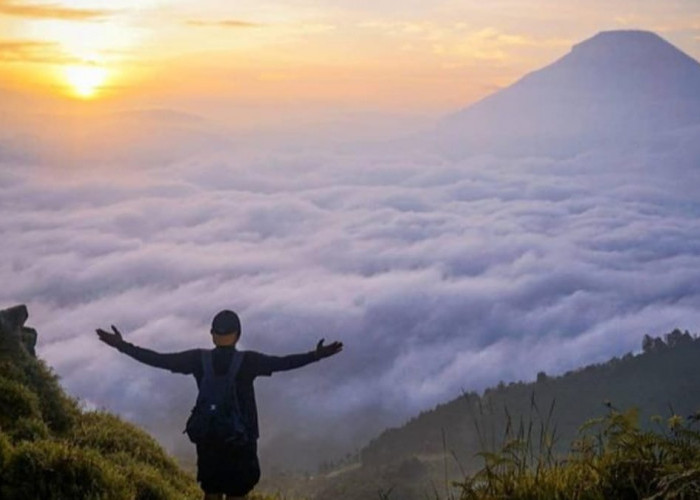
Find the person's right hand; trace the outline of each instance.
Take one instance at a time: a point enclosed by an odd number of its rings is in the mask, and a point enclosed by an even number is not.
[[[97,328],[96,332],[100,340],[108,345],[112,347],[116,347],[124,342],[121,334],[117,328],[113,325],[111,325],[111,328],[114,333],[111,333],[104,330]]]

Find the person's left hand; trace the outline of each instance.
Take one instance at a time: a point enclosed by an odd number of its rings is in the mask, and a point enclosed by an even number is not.
[[[328,345],[324,345],[325,339],[321,339],[318,343],[315,350],[316,356],[320,359],[332,356],[342,351],[343,347],[342,342],[336,341]]]
[[[100,340],[108,345],[112,347],[116,347],[123,343],[124,341],[121,334],[117,328],[113,325],[111,325],[111,328],[114,333],[111,333],[104,330],[97,328],[96,332]]]

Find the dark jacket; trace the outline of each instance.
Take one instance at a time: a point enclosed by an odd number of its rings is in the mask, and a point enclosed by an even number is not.
[[[318,360],[315,351],[306,353],[283,356],[272,356],[252,351],[244,351],[244,357],[236,379],[236,390],[244,421],[248,426],[255,438],[259,437],[257,410],[253,385],[254,379],[259,376],[269,376],[275,372],[289,370],[301,367]],[[116,349],[143,363],[155,367],[169,370],[174,373],[191,374],[195,376],[198,388],[203,375],[202,358],[202,349],[195,349],[173,353],[160,353],[133,345],[127,342],[123,342]],[[235,346],[213,348],[214,371],[218,375],[224,374],[229,367]]]

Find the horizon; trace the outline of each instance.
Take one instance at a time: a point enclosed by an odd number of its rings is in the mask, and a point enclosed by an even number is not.
[[[56,368],[67,389],[91,408],[106,407],[150,430],[170,451],[188,452],[179,432],[196,390],[192,381],[138,365],[98,344],[94,329],[117,324],[128,341],[163,352],[207,345],[208,322],[218,309],[234,309],[242,316],[242,347],[278,355],[311,349],[321,337],[345,342],[339,359],[258,383],[263,456],[271,465],[308,467],[456,395],[505,381],[534,379],[539,370],[552,375],[640,348],[643,334],[659,335],[677,328],[700,331],[700,139],[700,94],[700,17],[694,2],[595,2],[568,1],[544,8],[542,1],[405,3],[398,18],[395,4],[343,3],[330,7],[311,3],[231,4],[158,1],[46,3],[0,0],[0,88],[20,90],[0,94],[5,126],[0,129],[0,229],[6,237],[0,256],[0,300],[7,306],[26,302],[41,338],[37,352]],[[692,58],[669,56],[665,73],[642,57],[631,68],[587,66],[578,59],[556,65],[576,45],[604,30],[632,27],[652,31]],[[282,46],[287,50],[278,57],[265,51]]]
[[[4,34],[0,42],[0,87],[25,93],[70,113],[160,108],[188,111],[238,128],[253,122],[264,129],[287,117],[308,121],[324,121],[330,116],[364,113],[435,118],[473,103],[566,54],[572,45],[606,30],[646,30],[656,32],[697,60],[700,56],[697,12],[691,2],[680,0],[660,6],[619,0],[602,11],[597,3],[570,2],[542,9],[539,0],[489,3],[488,7],[474,2],[405,5],[398,17],[388,4],[309,5],[279,2],[259,8],[247,3],[233,5],[215,0],[209,0],[195,9],[185,1],[153,0],[138,3],[85,0],[68,4],[3,0],[0,4],[0,24]]]

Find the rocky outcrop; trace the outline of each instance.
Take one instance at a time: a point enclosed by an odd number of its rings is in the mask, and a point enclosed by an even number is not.
[[[28,318],[28,311],[26,305],[19,305],[6,309],[0,311],[0,336],[14,339],[18,344],[23,346],[31,356],[36,357],[35,350],[37,339],[37,334],[36,329],[24,326]]]

